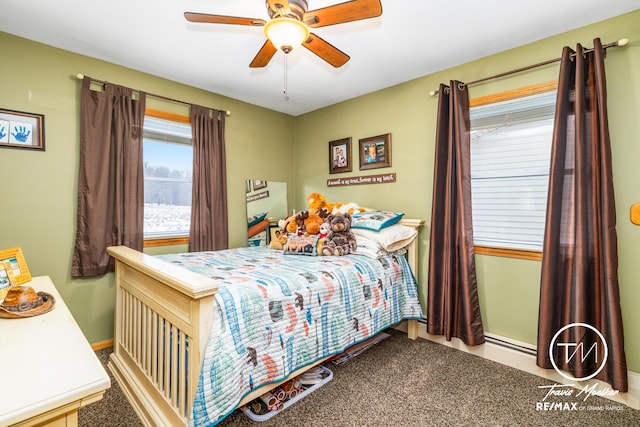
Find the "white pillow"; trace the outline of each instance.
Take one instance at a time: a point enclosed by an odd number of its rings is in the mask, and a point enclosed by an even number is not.
[[[351,230],[356,236],[361,236],[377,243],[380,247],[388,252],[393,252],[406,246],[412,242],[416,237],[418,233],[417,229],[400,224],[394,224],[379,231],[357,228],[356,229],[352,228]]]
[[[384,256],[388,255],[388,252],[381,247],[378,243],[365,237],[359,235],[355,235],[357,246],[356,250],[352,252],[353,254],[366,256],[370,258],[377,259]]]

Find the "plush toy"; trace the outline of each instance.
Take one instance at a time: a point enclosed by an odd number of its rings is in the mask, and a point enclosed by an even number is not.
[[[307,205],[309,213],[317,214],[322,218],[326,218],[331,211],[333,206],[327,202],[326,198],[321,194],[317,192],[313,192],[308,195],[307,200]]]
[[[278,221],[278,224],[281,230],[283,230],[287,233],[294,234],[296,233],[298,228],[295,216],[292,215]]]
[[[340,202],[335,204],[331,212],[331,213],[335,214],[342,213],[346,213],[352,216],[354,212],[362,212],[366,210],[360,207],[359,205],[353,202]]]
[[[269,244],[270,248],[278,250],[283,250],[287,240],[288,233],[281,229],[275,232],[275,238],[271,240]]]
[[[304,221],[304,225],[305,235],[316,235],[320,233],[321,227],[325,222],[319,215],[315,214],[310,214]]]
[[[297,226],[294,215],[278,220],[278,225],[280,230],[276,231],[276,238],[270,241],[269,245],[272,249],[281,250],[283,249],[289,234],[295,234],[297,231]]]
[[[320,237],[322,239],[326,238],[328,234],[331,229],[331,225],[327,222],[325,220],[320,226],[319,238]]]
[[[350,231],[351,225],[351,216],[347,213],[345,214],[330,214],[327,219],[330,226],[330,230],[324,240],[322,248],[322,255],[329,255],[340,256],[349,254],[357,248],[356,240],[354,234]]]
[[[325,221],[320,226],[319,238],[318,245],[318,253],[322,255],[322,249],[326,240],[326,238],[328,234],[331,229],[331,227],[329,223]]]
[[[304,210],[297,213],[295,217],[298,229],[302,231],[302,234],[307,235],[316,235],[320,233],[320,225],[325,222],[319,215],[312,213],[311,214],[308,210]]]
[[[298,232],[297,234],[300,235],[304,234],[304,221],[308,218],[309,214],[308,210],[304,210],[297,212],[295,215],[295,220]]]
[[[347,213],[351,215],[355,212],[362,212],[366,210],[360,207],[359,205],[353,202],[329,202],[321,193],[315,192],[311,192],[307,198],[307,204],[309,212],[319,214],[322,218],[326,218],[328,214]]]

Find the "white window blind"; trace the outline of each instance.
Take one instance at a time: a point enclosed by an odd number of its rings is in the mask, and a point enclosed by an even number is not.
[[[190,124],[148,116],[144,117],[143,134],[144,138],[163,142],[180,143],[188,145],[191,145],[192,141],[192,129]]]
[[[471,174],[474,241],[476,245],[513,249],[542,250],[546,208],[551,147],[556,93],[553,91],[521,98],[473,107],[470,111],[471,129]]]

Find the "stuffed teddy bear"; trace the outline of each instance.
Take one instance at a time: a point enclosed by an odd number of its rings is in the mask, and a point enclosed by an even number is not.
[[[320,226],[319,238],[318,243],[318,253],[322,255],[322,249],[324,245],[324,243],[328,234],[331,229],[331,225],[327,222],[325,220]]]
[[[327,218],[327,222],[330,226],[330,230],[325,239],[322,248],[322,255],[329,255],[340,256],[349,254],[357,248],[355,236],[350,230],[351,226],[351,216],[347,213],[345,214],[330,214]]]
[[[320,229],[319,234],[320,239],[322,239],[326,238],[328,234],[331,229],[331,225],[327,222],[325,221],[320,225]]]

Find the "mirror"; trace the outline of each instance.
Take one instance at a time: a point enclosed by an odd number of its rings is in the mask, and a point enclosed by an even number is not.
[[[270,226],[277,226],[278,220],[286,217],[288,212],[287,201],[287,186],[286,182],[281,182],[247,179],[245,183],[248,235],[248,246],[261,246],[266,245],[270,242],[269,230]]]

